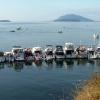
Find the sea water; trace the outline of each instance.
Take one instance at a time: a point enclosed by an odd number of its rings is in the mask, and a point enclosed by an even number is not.
[[[67,100],[73,100],[74,94],[76,87],[83,83],[87,80],[91,78],[92,75],[96,72],[100,72],[100,60],[58,60],[60,61],[55,60],[57,61],[44,62],[46,61],[26,62],[6,63],[1,63],[0,66],[0,100],[62,100],[60,99]],[[40,46],[44,49],[46,45],[50,44],[54,47],[59,44],[64,46],[64,43],[69,42],[71,42],[77,45],[81,44],[90,45],[94,43],[92,35],[97,32],[99,35],[100,30],[99,25],[100,27],[100,22],[92,22],[86,23],[88,22],[83,22],[75,23],[77,22],[67,23],[63,23],[45,22],[42,22],[38,23],[0,23],[0,50],[3,51],[10,51],[14,45],[19,45],[23,47],[24,48],[31,48],[35,46]],[[58,33],[59,28],[60,29],[64,32],[62,33]],[[21,30],[17,30],[18,27],[21,27]],[[15,30],[15,33],[10,31]]]

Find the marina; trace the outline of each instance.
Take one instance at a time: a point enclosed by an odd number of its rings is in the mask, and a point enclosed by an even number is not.
[[[12,50],[8,52],[0,52],[0,60],[1,64],[3,62],[7,62],[22,61],[32,61],[36,60],[37,61],[42,60],[46,60],[46,61],[50,60],[59,59],[100,59],[100,45],[99,43],[96,47],[95,45],[95,49],[93,46],[89,47],[83,46],[85,45],[81,45],[77,47],[74,47],[76,46],[72,43],[68,42],[69,43],[65,43],[65,47],[64,47],[60,45],[57,45],[54,49],[53,45],[46,45],[48,46],[44,49],[41,47],[25,48],[20,47],[22,46],[13,46]]]
[[[0,0],[0,59],[0,100],[100,100],[100,12],[100,0],[42,0]]]
[[[100,30],[99,25],[100,27],[100,23],[93,22],[89,23],[81,23],[83,22],[77,23],[78,22],[72,23],[62,23],[56,22],[58,23],[50,22],[41,22],[39,23],[6,23],[0,24],[0,81],[0,90],[1,88],[0,95],[0,100],[39,100],[73,100],[75,88],[84,83],[84,81],[90,79],[92,75],[96,72],[100,72],[99,45],[99,40],[96,35],[97,34],[99,35]],[[63,33],[59,34],[57,30],[59,29],[63,29]],[[15,30],[15,32],[10,32],[10,30]],[[16,28],[21,28],[22,29],[18,29]]]

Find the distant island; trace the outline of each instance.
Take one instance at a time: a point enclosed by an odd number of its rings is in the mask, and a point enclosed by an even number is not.
[[[0,20],[0,22],[12,22],[9,20]]]
[[[68,21],[73,22],[93,22],[94,20],[78,15],[74,14],[70,14],[62,16],[55,20],[53,21],[58,22],[66,22]]]

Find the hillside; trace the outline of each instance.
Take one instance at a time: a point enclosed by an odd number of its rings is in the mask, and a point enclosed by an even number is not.
[[[79,22],[92,22],[94,21],[90,19],[79,15],[71,14],[67,14],[69,15],[65,15],[60,17],[53,21],[61,22],[62,21],[66,21]]]

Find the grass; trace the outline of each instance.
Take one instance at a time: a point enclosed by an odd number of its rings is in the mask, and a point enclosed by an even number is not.
[[[93,77],[88,81],[87,82],[85,86],[84,86],[82,90],[78,91],[78,95],[75,97],[75,100],[100,100],[100,73],[95,73],[97,74],[93,75]]]

